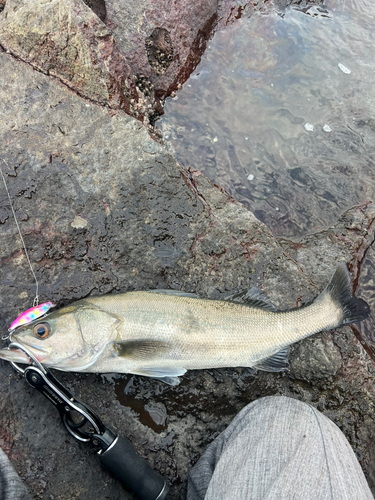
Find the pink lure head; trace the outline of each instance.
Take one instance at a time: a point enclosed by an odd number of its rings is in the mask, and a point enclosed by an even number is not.
[[[28,324],[32,322],[47,313],[50,308],[55,307],[51,302],[47,302],[31,308],[27,310],[18,317],[10,326],[9,331],[11,332],[20,326]]]

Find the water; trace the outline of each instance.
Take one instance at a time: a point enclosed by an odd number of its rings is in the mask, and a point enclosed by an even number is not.
[[[159,123],[167,147],[185,167],[197,168],[253,211],[257,217],[268,225],[276,236],[295,237],[323,229],[333,224],[346,209],[374,198],[375,118],[375,72],[373,19],[375,15],[375,5],[369,0],[333,0],[320,7],[313,6],[303,12],[290,7],[282,17],[275,12],[265,15],[255,13],[216,33],[198,67],[175,98],[166,101],[165,114]]]

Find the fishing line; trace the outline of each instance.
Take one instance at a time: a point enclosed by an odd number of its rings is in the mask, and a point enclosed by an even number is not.
[[[15,213],[10,195],[7,186],[3,172],[0,165],[0,171],[7,194],[12,212],[14,217],[20,238],[22,242],[23,248],[32,274],[35,280],[36,286],[36,294],[33,303],[33,307],[38,306],[39,302],[39,284],[37,278],[35,274],[29,258],[28,252],[25,245],[24,240],[21,233],[17,218]],[[3,158],[3,162],[9,167],[6,161]]]

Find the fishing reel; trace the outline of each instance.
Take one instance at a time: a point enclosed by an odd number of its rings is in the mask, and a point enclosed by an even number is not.
[[[31,363],[24,368],[14,362],[10,362],[15,370],[25,378],[30,385],[46,397],[59,411],[63,424],[71,435],[80,442],[90,443],[94,446],[101,461],[105,465],[138,496],[140,500],[164,500],[168,494],[169,486],[162,476],[155,472],[150,466],[137,452],[128,439],[118,435],[103,423],[99,416],[85,404],[74,397],[71,392],[58,381],[47,368],[42,365],[31,353],[18,343],[11,343],[8,349],[18,349],[25,353]]]

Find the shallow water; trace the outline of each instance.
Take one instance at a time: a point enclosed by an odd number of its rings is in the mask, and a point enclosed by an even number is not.
[[[375,15],[375,5],[368,0],[332,1],[321,7],[314,6],[303,12],[290,7],[283,15],[275,12],[264,15],[254,12],[250,18],[244,18],[216,33],[196,70],[175,97],[166,101],[164,117],[158,122],[167,147],[185,167],[197,168],[243,203],[278,236],[295,237],[329,227],[348,207],[374,199],[375,117],[375,72],[373,19]]]

